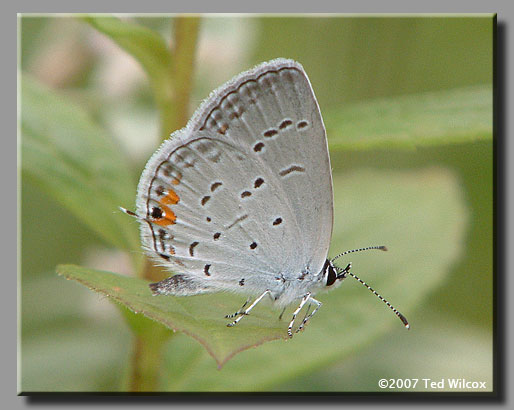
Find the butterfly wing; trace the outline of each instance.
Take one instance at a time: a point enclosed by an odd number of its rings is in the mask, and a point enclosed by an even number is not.
[[[290,60],[279,59],[261,65],[237,77],[217,90],[202,104],[186,127],[167,140],[148,162],[139,184],[137,206],[138,214],[144,218],[141,225],[142,239],[147,251],[174,271],[205,279],[216,289],[236,289],[256,291],[273,287],[278,280],[305,272],[318,273],[325,262],[331,237],[333,218],[332,178],[325,131],[319,109],[307,76],[299,64]]]

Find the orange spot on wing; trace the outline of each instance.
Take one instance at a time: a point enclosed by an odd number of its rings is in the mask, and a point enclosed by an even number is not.
[[[171,205],[176,204],[179,202],[180,198],[176,193],[176,192],[171,189],[170,189],[168,193],[165,197],[161,198],[159,202],[162,204],[169,204]]]
[[[160,218],[154,220],[154,223],[161,226],[165,226],[176,223],[176,216],[173,211],[170,210],[167,206],[163,205],[162,206],[163,216]]]

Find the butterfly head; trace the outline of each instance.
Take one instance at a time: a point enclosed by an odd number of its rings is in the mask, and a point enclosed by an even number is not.
[[[325,279],[325,283],[326,287],[334,287],[341,283],[343,279],[345,279],[347,274],[351,268],[351,264],[348,264],[346,268],[342,270],[334,265],[331,260],[327,259],[323,268],[323,276]]]
[[[350,253],[358,252],[368,250],[376,249],[384,251],[388,251],[386,247],[382,245],[383,246],[371,246],[363,248],[349,250],[342,253],[331,259],[327,259],[324,266],[322,271],[323,275],[323,278],[327,278],[325,284],[327,287],[331,287],[335,284],[336,285],[340,284],[348,275],[348,274],[352,275],[350,271],[352,265],[350,263],[343,269],[334,265],[333,262],[340,257]]]
[[[348,276],[352,276],[376,296],[390,308],[402,322],[407,329],[411,328],[406,318],[385,299],[366,283],[350,271],[352,265],[350,262],[343,270],[333,264],[333,261],[338,258],[347,254],[367,250],[376,249],[384,251],[388,251],[385,246],[372,246],[370,247],[351,250],[342,253],[338,255],[331,260],[327,259],[322,270],[323,279],[327,279],[325,283],[326,287],[334,287],[341,283]]]

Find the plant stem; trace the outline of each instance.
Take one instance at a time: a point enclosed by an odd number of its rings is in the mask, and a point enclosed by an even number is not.
[[[149,321],[147,329],[142,333],[137,333],[134,340],[130,373],[129,390],[133,392],[146,392],[157,391],[159,387],[159,370],[162,369],[163,352],[167,342],[172,334],[170,330],[159,324]]]
[[[200,24],[200,19],[196,17],[177,17],[174,22],[172,56],[169,68],[169,78],[165,80],[160,89],[156,91],[158,106],[160,110],[161,124],[161,136],[162,140],[168,138],[171,133],[185,126],[189,117],[189,108],[190,96],[192,88],[193,69]]]
[[[167,139],[170,133],[184,126],[187,122],[190,97],[192,87],[193,67],[200,22],[200,18],[192,17],[177,17],[175,23],[172,55],[168,79],[164,77],[162,86],[155,94],[160,113],[161,139]],[[172,334],[169,329],[151,322],[148,329],[136,333],[132,355],[132,359],[129,386],[130,391],[156,391],[159,386],[159,369],[161,369],[162,356],[165,345]],[[139,277],[153,281],[158,281],[168,276],[161,268],[154,266],[148,259]]]
[[[132,358],[132,365],[129,390],[133,392],[156,391],[158,387],[158,373],[156,370],[160,368],[159,362],[161,357],[162,349],[163,344],[160,344],[159,349],[155,349],[149,341],[148,339],[139,336],[135,336]]]
[[[185,126],[189,117],[189,106],[192,87],[193,69],[200,24],[200,19],[196,17],[178,17],[175,22],[174,31],[174,46],[172,74],[175,82],[174,107],[176,130]]]

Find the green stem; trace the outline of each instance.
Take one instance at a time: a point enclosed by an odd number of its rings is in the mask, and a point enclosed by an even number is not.
[[[195,56],[200,24],[200,19],[196,17],[178,17],[175,22],[174,33],[174,53],[172,73],[175,80],[174,108],[175,116],[175,125],[177,129],[185,126],[189,117],[189,109],[190,97],[192,88]]]
[[[154,84],[154,93],[160,113],[161,136],[163,140],[169,137],[170,133],[184,126],[189,116],[189,104],[192,87],[193,67],[200,22],[200,18],[190,17],[178,17],[175,22],[172,57],[169,69],[169,75],[162,79],[162,84]],[[134,392],[155,391],[159,388],[159,371],[162,367],[161,363],[164,348],[172,333],[164,327],[152,322],[149,328],[135,335],[129,383],[129,389]],[[168,275],[160,268],[147,261],[140,276],[151,281],[159,281]]]
[[[132,357],[133,362],[132,367],[129,390],[135,392],[156,391],[158,386],[158,372],[155,370],[160,368],[160,362],[162,347],[162,343],[159,349],[156,349],[147,339],[137,336],[135,338]]]
[[[166,344],[172,334],[170,330],[157,323],[151,322],[149,328],[143,333],[136,334],[133,346],[132,359],[130,371],[130,376],[128,390],[134,392],[150,392],[159,390],[159,372],[162,367],[163,355]]]
[[[170,133],[185,126],[189,117],[189,106],[192,83],[195,56],[200,24],[200,18],[194,17],[176,17],[173,34],[173,47],[169,72],[169,77],[163,80],[162,87],[155,86],[155,96],[160,112],[161,136],[163,140],[169,137]],[[168,275],[160,268],[155,266],[148,260],[141,273],[140,277],[153,281],[159,281]]]
[[[169,69],[169,77],[156,92],[157,103],[160,110],[161,124],[161,137],[163,140],[169,137],[169,134],[185,126],[189,117],[189,106],[194,68],[194,62],[199,31],[200,23],[200,19],[196,17],[177,17],[175,21],[173,35],[173,48],[171,62]]]

